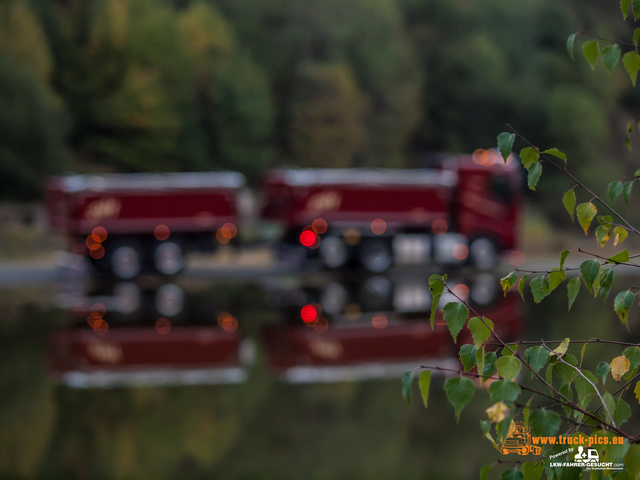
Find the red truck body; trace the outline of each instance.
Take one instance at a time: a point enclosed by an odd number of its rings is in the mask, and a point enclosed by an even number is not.
[[[381,271],[389,267],[389,260],[382,260],[381,255],[392,256],[390,244],[386,245],[380,240],[406,234],[449,235],[449,240],[437,239],[438,245],[429,239],[428,249],[433,245],[435,256],[446,262],[446,250],[460,244],[470,249],[470,261],[516,248],[516,232],[520,213],[521,173],[515,162],[474,162],[471,155],[447,158],[438,168],[413,170],[371,169],[277,169],[268,173],[265,182],[265,202],[263,218],[282,222],[286,228],[283,244],[303,245],[311,249],[317,248],[326,265],[334,267],[346,264],[350,255],[338,238],[353,234],[355,228],[362,237],[377,237],[376,244],[362,245],[363,252],[357,253],[364,266],[372,271]],[[419,239],[401,239],[409,249],[414,248]],[[326,237],[333,237],[329,246],[323,251],[322,243]],[[309,229],[317,234],[317,241],[303,232]],[[322,228],[318,230],[314,222],[321,222]],[[474,247],[474,242],[479,239],[483,240]],[[489,268],[492,262],[485,262]]]
[[[231,172],[203,172],[197,173],[82,175],[51,178],[46,193],[49,222],[52,229],[65,234],[74,240],[73,252],[87,254],[98,269],[124,279],[132,278],[146,270],[168,275],[179,273],[184,266],[183,254],[190,249],[212,250],[218,242],[227,243],[236,235],[238,221],[237,192],[245,184],[242,174]]]
[[[211,173],[142,174],[84,175],[52,178],[47,187],[47,205],[50,224],[54,230],[73,236],[89,235],[95,227],[100,226],[105,228],[109,234],[152,234],[157,225],[165,225],[173,232],[188,232],[215,231],[224,224],[237,222],[236,194],[238,189],[244,185],[244,177],[240,174],[231,172]]]

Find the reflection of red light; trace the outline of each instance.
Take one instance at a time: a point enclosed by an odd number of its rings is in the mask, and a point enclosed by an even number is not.
[[[320,218],[316,218],[312,223],[312,227],[314,231],[318,234],[322,234],[326,232],[328,226],[327,222],[324,219]]]
[[[524,264],[525,260],[525,256],[523,252],[519,251],[514,251],[510,253],[509,258],[509,263],[514,266],[520,266]]]
[[[107,332],[109,327],[108,323],[104,320],[100,319],[93,322],[93,329],[96,334],[101,335],[105,335]]]
[[[226,223],[221,227],[220,232],[222,236],[228,239],[231,239],[236,236],[237,232],[237,230],[236,226],[232,223]]]
[[[329,326],[328,321],[326,318],[322,317],[318,319],[318,320],[314,326],[315,327],[313,327],[316,333],[323,333],[327,330]]]
[[[465,259],[468,255],[468,248],[463,244],[458,244],[453,247],[452,252],[453,255],[456,259],[461,260]]]
[[[316,241],[316,235],[313,231],[309,230],[306,230],[301,233],[300,238],[300,243],[304,246],[309,247],[313,246]]]
[[[388,321],[387,317],[383,314],[378,314],[372,317],[372,326],[377,329],[383,329],[387,326],[388,322]]]
[[[311,305],[305,305],[301,310],[300,315],[302,319],[305,323],[309,323],[314,321],[317,317],[318,313],[315,307]]]
[[[160,318],[156,323],[155,325],[156,329],[159,334],[168,334],[171,329],[171,323],[168,319],[164,318]]]
[[[448,225],[447,222],[442,219],[438,219],[433,222],[432,227],[433,232],[437,235],[440,235],[446,233],[448,229]]]
[[[453,293],[458,296],[461,300],[465,300],[468,297],[469,293],[469,289],[466,285],[462,284],[458,284],[460,285],[456,285],[453,289]]]

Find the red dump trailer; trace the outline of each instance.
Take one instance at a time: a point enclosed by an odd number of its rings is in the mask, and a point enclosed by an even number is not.
[[[316,254],[327,268],[339,268],[356,261],[372,272],[383,272],[393,263],[422,263],[452,264],[470,262],[478,269],[488,269],[496,264],[500,252],[515,248],[517,224],[520,210],[521,172],[515,162],[495,161],[495,153],[487,151],[483,157],[462,156],[448,158],[439,168],[411,170],[375,169],[276,169],[269,172],[265,181],[265,195],[264,218],[281,222],[286,227],[280,251],[283,257],[288,255],[297,259]]]
[[[87,254],[98,269],[110,272],[123,279],[131,278],[146,270],[168,275],[179,273],[184,265],[184,253],[191,249],[211,250],[219,243],[227,243],[236,235],[238,222],[237,194],[245,182],[244,175],[233,172],[197,172],[192,173],[81,175],[51,178],[46,191],[49,222],[53,230],[63,233],[71,239],[73,252]]]

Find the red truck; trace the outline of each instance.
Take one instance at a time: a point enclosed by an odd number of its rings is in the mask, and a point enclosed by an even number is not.
[[[233,172],[196,172],[190,173],[79,175],[52,178],[47,185],[46,194],[49,223],[53,230],[65,234],[71,239],[73,252],[86,254],[99,270],[111,272],[118,278],[129,279],[146,270],[168,275],[179,273],[184,268],[184,253],[191,249],[211,250],[219,243],[227,243],[236,236],[238,221],[237,194],[245,183],[244,175]]]
[[[414,170],[370,169],[278,169],[270,171],[265,180],[265,202],[263,218],[284,223],[285,230],[281,252],[283,257],[289,255],[297,259],[317,254],[326,268],[337,268],[357,262],[371,272],[382,272],[394,263],[408,263],[433,262],[439,264],[470,263],[479,269],[489,269],[497,263],[499,252],[515,249],[517,224],[520,210],[521,173],[515,162],[495,161],[495,153],[487,151],[482,155],[450,157],[439,168]]]

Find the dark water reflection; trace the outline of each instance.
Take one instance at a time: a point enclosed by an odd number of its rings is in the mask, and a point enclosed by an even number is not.
[[[473,402],[463,412],[458,425],[442,391],[443,377],[433,380],[429,410],[425,411],[417,397],[409,408],[401,399],[399,377],[406,368],[420,364],[456,365],[456,349],[444,326],[426,327],[429,304],[425,272],[397,272],[381,277],[312,275],[272,278],[241,282],[186,278],[171,284],[148,278],[134,284],[63,284],[50,291],[0,291],[1,322],[0,327],[0,475],[10,478],[153,478],[308,479],[476,478],[479,467],[500,457],[482,437],[478,422],[490,404],[487,393],[479,389]],[[492,319],[506,338],[587,338],[583,331],[606,338],[630,338],[610,309],[599,300],[578,304],[567,314],[564,290],[538,305],[520,302],[515,294],[502,298],[496,278],[455,271],[451,277],[468,288],[472,304]],[[618,348],[590,345],[586,362],[619,355]],[[99,316],[109,327],[93,331],[86,322],[97,303],[106,306]],[[299,315],[304,305],[311,305],[322,313],[307,326]]]

